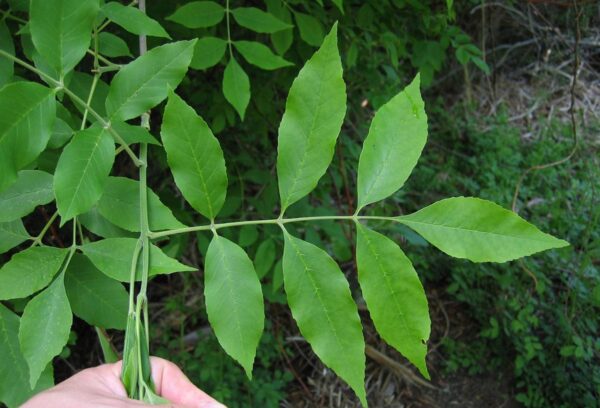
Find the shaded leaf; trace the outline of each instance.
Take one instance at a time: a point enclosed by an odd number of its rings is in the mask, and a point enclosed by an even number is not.
[[[321,361],[349,384],[366,407],[366,399],[364,382],[365,370],[365,346],[360,319],[356,305],[353,300],[348,283],[335,261],[324,250],[284,232],[285,242],[283,260],[284,287],[292,314],[301,332]]]
[[[287,99],[285,111],[279,129],[277,167],[282,213],[291,205],[313,190],[329,165],[333,156],[335,145],[346,112],[346,97],[345,86],[342,76],[342,68],[337,45],[337,24],[324,41],[322,46],[303,67],[292,85]]]
[[[266,46],[260,43],[252,41],[235,41],[234,44],[236,48],[248,62],[261,68],[267,70],[273,70],[284,67],[294,65],[294,64],[275,54]]]
[[[428,305],[424,290],[419,278],[411,263],[399,246],[388,238],[357,223],[357,255],[358,275],[362,293],[376,328],[383,339],[397,350],[419,369],[422,375],[429,379],[425,358],[427,353],[426,341],[429,339],[431,322],[429,316]]]
[[[420,78],[418,74],[410,85],[380,108],[372,121],[368,135],[364,142],[359,162],[358,181],[358,208],[388,197],[402,187],[417,163],[427,139],[427,118],[420,92]]]
[[[124,40],[117,36],[111,33],[106,32],[102,32],[98,34],[98,52],[104,56],[111,57],[132,56],[128,46]]]
[[[322,26],[320,22],[314,17],[310,15],[298,12],[294,12],[294,17],[296,21],[297,26],[299,30],[301,39],[310,45],[317,47],[323,42],[324,35],[324,31]]]
[[[275,262],[276,256],[276,248],[275,244],[273,240],[269,238],[261,243],[258,247],[256,252],[255,259],[254,263],[258,277],[261,279],[266,276]]]
[[[0,223],[0,254],[4,253],[20,244],[25,241],[29,239],[29,235],[25,229],[23,223],[20,219],[12,221]]]
[[[211,220],[216,217],[223,205],[227,190],[227,176],[223,154],[219,143],[204,120],[175,93],[171,91],[164,115],[161,134],[168,162],[178,187],[187,201],[200,213]]]
[[[119,134],[128,145],[138,143],[145,143],[157,145],[160,145],[160,142],[145,128],[141,126],[131,125],[125,122],[113,122],[111,125],[113,129]]]
[[[253,7],[242,7],[231,10],[231,13],[238,24],[253,31],[260,33],[273,33],[293,27],[293,26],[279,19],[273,15],[257,8]]]
[[[93,127],[77,132],[61,154],[55,171],[54,182],[54,189],[58,211],[61,217],[61,225],[72,218],[91,209],[101,196],[114,161],[115,153],[115,147],[113,139],[106,129],[98,125],[94,125]]]
[[[31,213],[37,206],[46,204],[54,200],[54,196],[52,188],[53,178],[51,174],[36,170],[23,170],[18,173],[17,181],[0,194],[0,222],[6,222],[15,220]]]
[[[458,258],[465,258],[475,262],[504,262],[549,249],[567,247],[569,243],[542,232],[538,228],[524,220],[516,214],[492,202],[472,197],[455,197],[438,201],[412,214],[396,217],[397,221],[410,227],[439,249],[451,256]]]
[[[194,51],[194,55],[190,64],[190,67],[194,69],[201,70],[214,66],[222,59],[225,53],[228,42],[220,38],[212,37],[204,37],[197,40]]]
[[[135,233],[127,231],[118,227],[111,223],[99,213],[97,206],[95,206],[87,212],[78,216],[77,220],[89,231],[100,237],[106,238],[127,237],[133,237],[139,235]]]
[[[191,29],[211,27],[221,22],[225,14],[225,10],[222,5],[219,4],[212,1],[192,1],[180,7],[171,15],[165,18]]]
[[[89,74],[77,71],[74,71],[69,84],[69,89],[74,93],[82,100],[87,101],[93,80],[93,76]],[[90,105],[99,115],[106,116],[105,101],[108,94],[109,88],[108,84],[101,79],[98,79],[95,90]],[[83,113],[85,109],[75,102],[73,104],[79,112]],[[94,118],[90,116],[90,121]]]
[[[196,40],[175,42],[154,48],[125,66],[116,74],[111,83],[109,92],[106,101],[106,111],[112,121],[123,121],[134,118],[154,107],[166,98],[170,88],[175,88],[184,77],[192,57]]]
[[[0,49],[6,52],[11,55],[15,55],[15,50],[13,41],[12,36],[4,20],[0,21]],[[14,74],[14,63],[11,59],[2,57],[0,60],[0,88],[11,80]]]
[[[234,107],[243,121],[246,109],[250,99],[250,84],[248,76],[233,56],[231,57],[224,71],[223,82],[223,93],[228,102]]]
[[[134,6],[126,6],[117,2],[108,2],[102,8],[102,12],[106,17],[132,34],[166,38],[170,38],[169,34],[164,29],[157,21],[151,18],[146,14]]]
[[[264,328],[264,308],[261,285],[254,269],[252,262],[242,248],[225,238],[215,235],[210,244],[207,252],[205,267],[205,295],[208,318],[220,344],[226,352],[243,366],[248,377],[252,379],[252,368],[258,344]]]
[[[0,270],[0,300],[23,298],[28,296],[42,289],[48,285],[59,270],[68,252],[66,249],[51,247],[32,247],[15,254],[12,257]]]

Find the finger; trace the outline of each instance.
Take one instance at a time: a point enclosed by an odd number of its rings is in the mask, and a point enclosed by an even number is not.
[[[155,383],[157,393],[161,396],[178,405],[189,408],[226,408],[221,404],[211,397],[196,387],[183,373],[176,365],[166,360],[156,357],[151,357],[151,362],[153,379]]]

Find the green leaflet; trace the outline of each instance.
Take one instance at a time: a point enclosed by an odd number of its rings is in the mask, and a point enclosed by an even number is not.
[[[125,122],[113,122],[111,125],[114,130],[119,134],[128,145],[138,143],[145,143],[152,144],[160,146],[160,142],[146,129],[144,127],[140,126],[131,125]]]
[[[474,262],[504,262],[549,249],[569,246],[568,242],[556,238],[543,232],[514,213],[492,202],[473,197],[455,197],[439,201],[412,214],[395,218],[399,222],[406,225],[421,235],[434,246],[453,257],[469,259]]]
[[[248,377],[252,379],[252,368],[258,344],[264,328],[264,306],[261,285],[253,266],[252,262],[242,248],[225,238],[215,235],[210,244],[207,252],[205,266],[205,296],[208,318],[220,344],[226,352],[243,366]]]
[[[194,51],[194,55],[190,64],[190,67],[194,69],[201,70],[214,66],[222,59],[225,53],[228,42],[220,38],[212,37],[204,37],[197,40]]]
[[[294,65],[293,63],[275,54],[266,46],[261,43],[253,41],[235,41],[234,45],[236,48],[248,62],[261,68],[267,70],[273,70],[284,67]]]
[[[134,238],[110,238],[83,245],[81,249],[97,268],[106,275],[116,280],[123,282],[129,282],[133,254],[138,240]],[[164,274],[170,274],[176,272],[195,271],[196,269],[183,264],[174,259],[167,256],[161,249],[154,245],[150,245],[149,276]],[[138,265],[136,278],[139,282],[141,274],[141,266],[139,262]]]
[[[9,84],[0,89],[0,102],[3,108],[0,112],[0,191],[4,190],[16,180],[17,172],[35,160],[45,148],[52,132],[56,113],[56,104],[54,98],[54,92],[50,89],[33,82],[19,82]]]
[[[90,43],[94,21],[99,10],[99,0],[30,0],[30,19],[29,24],[32,40],[36,49],[49,65],[59,73],[60,79],[64,78],[65,74],[72,70],[85,55]]]
[[[24,226],[22,221],[20,220],[16,220],[8,222],[0,222],[0,254],[4,253],[20,244],[28,239],[29,239],[29,235]]]
[[[286,108],[279,129],[277,167],[282,214],[291,205],[313,190],[329,165],[333,156],[335,145],[346,112],[346,97],[345,86],[342,76],[342,68],[337,45],[337,25],[334,25],[321,47],[304,66],[292,84],[286,104]]]
[[[161,134],[169,165],[177,185],[184,197],[192,207],[206,217],[212,220],[216,217],[223,205],[227,190],[227,176],[223,152],[217,140],[204,120],[174,92],[170,92],[168,102],[164,113]]]
[[[72,323],[72,315],[64,285],[64,273],[61,273],[51,285],[31,300],[25,308],[21,320],[19,335],[20,347],[24,357],[28,364],[30,372],[30,383],[32,387],[36,384],[42,372],[55,356],[61,352],[68,339]]]
[[[294,17],[296,21],[300,35],[301,39],[310,45],[317,47],[323,42],[324,35],[323,28],[320,22],[314,17],[308,14],[298,12],[294,12]]]
[[[110,338],[107,333],[103,330],[95,326],[95,330],[97,334],[102,351],[105,364],[106,363],[116,363],[121,359],[117,352],[113,348],[110,342]]]
[[[54,121],[53,131],[47,146],[50,149],[58,149],[62,147],[70,140],[74,133],[70,126],[63,120],[58,117]]]
[[[98,203],[98,209],[100,214],[113,224],[128,231],[140,231],[140,209],[139,194],[140,186],[139,181],[130,179],[123,177],[109,177],[102,196]],[[181,228],[186,226],[174,217],[170,209],[163,204],[155,193],[149,187],[147,190],[147,208],[149,220],[149,226],[152,231]]]
[[[75,253],[65,273],[65,288],[73,313],[91,325],[107,329],[113,328],[121,330],[125,329],[128,310],[128,293],[121,283],[109,278],[98,270],[85,256]]]
[[[14,55],[15,53],[14,45],[11,34],[4,20],[0,21],[0,49],[10,54],[10,55]],[[4,86],[7,83],[11,80],[14,74],[14,62],[8,58],[0,58],[0,87]]]
[[[284,287],[292,314],[301,332],[323,363],[329,367],[352,387],[364,406],[367,405],[364,383],[365,367],[365,346],[360,319],[356,305],[352,297],[348,283],[335,261],[324,250],[284,232],[285,242],[283,260]]]
[[[76,70],[72,75],[69,85],[69,89],[79,97],[82,101],[87,101],[93,80],[93,76]],[[100,78],[97,82],[95,91],[92,99],[90,105],[96,112],[102,116],[106,116],[105,101],[108,94],[109,88],[108,84],[101,79]],[[85,108],[74,102],[74,106],[79,112],[83,113]]]
[[[225,14],[225,9],[219,4],[212,1],[194,1],[183,5],[177,9],[174,13],[166,18],[166,19],[177,23],[191,29],[204,28],[213,26],[221,22]]]
[[[51,174],[36,170],[23,170],[18,173],[17,181],[7,189],[0,193],[0,222],[6,222],[15,220],[31,213],[37,206],[46,204],[54,200],[54,194],[52,188],[53,178]]]
[[[124,56],[131,57],[132,55],[127,44],[124,40],[117,36],[111,33],[106,32],[102,32],[98,34],[98,52],[102,55],[109,57],[119,57]]]
[[[54,176],[54,189],[58,210],[61,217],[61,225],[72,218],[91,209],[96,202],[100,199],[114,161],[115,153],[115,144],[107,129],[95,124],[92,128],[77,132],[69,143],[64,149],[59,159]]]
[[[250,84],[248,76],[233,56],[232,55],[224,71],[223,81],[222,86],[224,95],[227,100],[235,109],[238,113],[242,121],[243,121],[246,109],[250,99]]]
[[[242,7],[231,10],[234,18],[238,24],[253,31],[260,33],[267,33],[271,34],[286,29],[292,28],[293,26],[279,19],[273,15],[257,8],[253,7]]]
[[[136,117],[157,105],[166,98],[170,87],[174,88],[182,81],[192,57],[195,44],[195,40],[174,42],[155,48],[128,64],[119,71],[112,80],[106,102],[106,109],[111,121],[125,121]]]
[[[19,342],[18,335],[20,323],[20,319],[17,315],[0,303],[0,354],[3,360],[0,366],[0,403],[6,404],[8,408],[16,408],[22,404],[33,395],[52,386],[54,382],[52,372],[52,366],[49,364],[41,375],[34,389],[30,386],[29,377],[29,368],[21,352]]]
[[[360,156],[358,171],[358,208],[360,209],[366,205],[386,198],[402,187],[417,163],[427,139],[427,118],[420,92],[420,77],[418,74],[413,81],[406,88],[378,110],[372,122]]]
[[[126,6],[117,2],[108,2],[102,8],[102,12],[106,17],[132,34],[166,38],[170,38],[169,34],[164,29],[157,21],[151,18],[134,6]]]
[[[332,0],[332,1],[340,11],[343,15],[344,13],[343,4],[343,0]]]
[[[367,304],[372,319],[378,332],[385,341],[396,349],[418,368],[422,375],[429,379],[425,358],[427,353],[426,341],[429,339],[431,322],[429,316],[427,299],[420,280],[410,261],[398,245],[388,238],[357,223],[357,254],[358,276],[363,296]]]
[[[258,247],[255,255],[255,259],[254,263],[256,270],[257,276],[261,279],[266,276],[275,262],[276,256],[276,248],[275,243],[273,239],[270,238],[263,241]]]
[[[293,42],[294,33],[293,28],[290,28],[285,30],[279,31],[270,35],[272,44],[279,55],[284,55],[291,46]],[[291,23],[292,21],[291,14],[288,8],[281,1],[275,0],[266,0],[267,11],[286,23]]]
[[[104,238],[127,237],[134,237],[140,235],[135,233],[124,230],[111,223],[99,213],[97,206],[95,206],[87,212],[78,216],[77,220],[88,230],[98,236]]]
[[[32,294],[47,286],[60,268],[68,252],[66,249],[51,247],[32,247],[12,255],[11,260],[4,264],[0,271],[0,300],[23,298]]]

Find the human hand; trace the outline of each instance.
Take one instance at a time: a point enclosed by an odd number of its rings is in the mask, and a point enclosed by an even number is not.
[[[129,399],[120,378],[122,362],[111,364],[104,364],[96,367],[83,370],[58,385],[35,396],[24,404],[21,408],[96,408],[100,407],[113,408],[139,408],[152,406],[140,401]],[[167,406],[181,408],[226,408],[224,406],[196,387],[191,382],[175,364],[161,358],[151,357],[152,374],[157,394],[171,401],[172,405],[160,405],[161,408]]]

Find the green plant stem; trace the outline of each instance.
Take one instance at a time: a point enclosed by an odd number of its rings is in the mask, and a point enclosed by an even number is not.
[[[106,120],[90,106],[69,89],[65,87],[63,83],[59,81],[33,66],[17,57],[12,55],[5,51],[0,49],[0,55],[11,60],[29,70],[46,79],[60,90],[62,90],[76,103],[85,109],[88,109],[91,114],[95,117],[102,126],[108,130],[111,134],[124,149],[136,165],[137,166],[141,166],[141,161],[135,154],[123,139],[111,126],[110,122]]]
[[[32,247],[40,244],[43,238],[48,230],[56,219],[58,215],[58,211],[55,211],[54,213],[46,224],[38,235],[39,236],[35,237],[33,242],[31,245]]]
[[[332,220],[344,220],[356,222],[362,220],[370,220],[391,221],[398,222],[397,217],[375,216],[367,216],[351,215],[349,216],[316,216],[292,218],[281,218],[257,220],[240,221],[221,223],[214,223],[203,225],[181,228],[150,233],[148,238],[155,239],[178,234],[199,231],[217,230],[223,228],[237,227],[249,225],[260,225],[269,224],[282,225],[291,223]]]
[[[226,5],[225,10],[226,18],[227,36],[227,40],[230,57],[231,58],[233,58],[232,43],[231,37],[230,22],[230,13],[229,0],[226,0]]]

